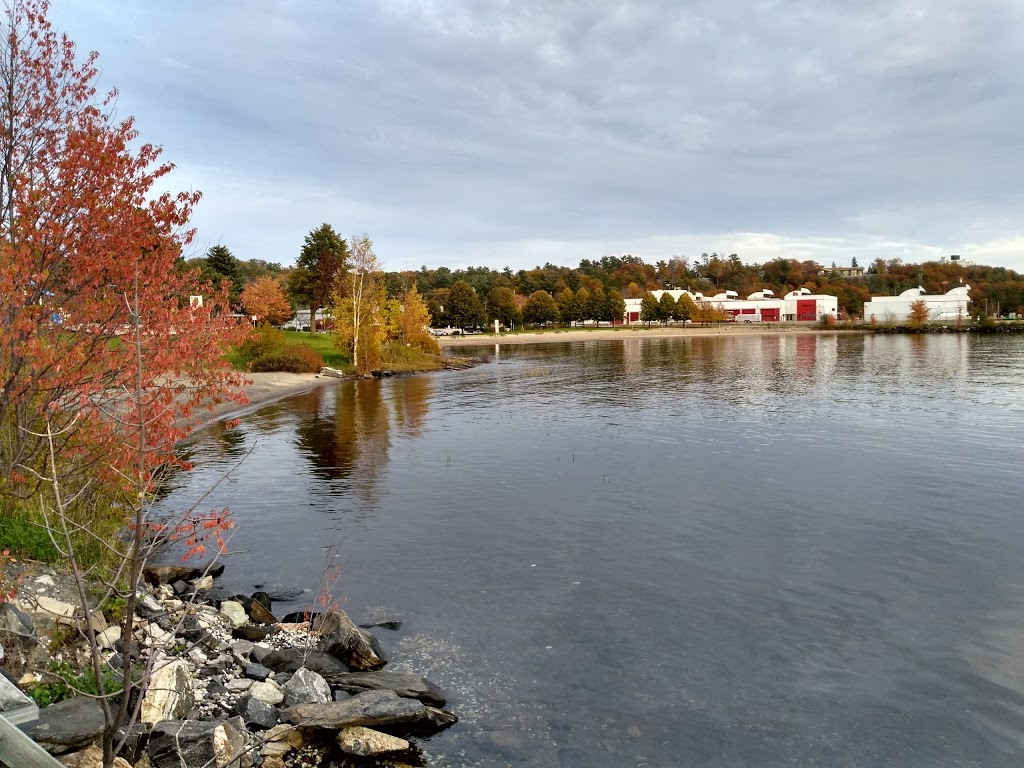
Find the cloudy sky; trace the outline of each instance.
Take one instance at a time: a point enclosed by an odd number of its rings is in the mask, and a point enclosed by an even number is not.
[[[280,0],[180,0],[169,2],[53,0],[50,19],[83,49],[99,51],[103,85],[119,88],[118,114],[136,116],[143,139],[164,146],[167,159],[178,165],[172,185],[203,190],[195,252],[223,242],[239,257],[292,263],[307,232],[327,220],[342,234],[368,232],[388,269],[475,264],[516,268],[627,253],[651,260],[718,250],[755,262],[780,256],[863,264],[878,256],[918,261],[950,253],[1024,270],[1024,6],[1017,0]]]

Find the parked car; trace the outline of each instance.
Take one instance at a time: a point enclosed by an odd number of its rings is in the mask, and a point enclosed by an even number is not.
[[[435,337],[446,336],[450,335],[449,330],[445,329],[435,328],[431,328],[429,332]]]

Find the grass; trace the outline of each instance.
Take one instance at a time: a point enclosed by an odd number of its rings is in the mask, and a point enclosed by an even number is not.
[[[42,514],[34,503],[0,497],[0,550],[6,549],[18,558],[51,564],[59,564],[63,559],[46,530]],[[126,519],[122,512],[99,500],[90,499],[79,506],[74,515],[82,524],[86,524],[97,536],[106,541],[114,539],[124,527]],[[90,535],[73,535],[77,555],[83,568],[90,568],[100,563],[111,565],[110,560],[113,556],[110,550]]]
[[[354,371],[347,356],[335,346],[335,336],[330,333],[323,333],[311,334],[307,332],[293,331],[282,331],[285,343],[299,343],[308,346],[321,354],[327,366],[349,373]],[[225,356],[235,369],[246,370],[249,360],[240,348],[232,348]]]
[[[411,371],[426,371],[439,370],[445,366],[441,356],[422,351],[422,350],[397,343],[392,343],[385,346],[382,352],[381,369],[398,372]]]

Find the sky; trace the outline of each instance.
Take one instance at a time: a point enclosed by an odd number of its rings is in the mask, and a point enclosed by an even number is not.
[[[142,140],[160,145],[177,168],[167,188],[203,191],[193,222],[199,232],[189,256],[223,243],[239,258],[292,264],[307,233],[326,221],[344,236],[367,232],[387,270],[473,265],[519,269],[629,253],[649,261],[716,251],[757,263],[779,257],[864,265],[878,257],[917,262],[955,253],[973,261],[1024,270],[1024,5],[1020,0],[449,0],[87,0],[52,0],[50,20],[80,47],[100,52],[101,88],[118,88],[117,115],[135,117]]]

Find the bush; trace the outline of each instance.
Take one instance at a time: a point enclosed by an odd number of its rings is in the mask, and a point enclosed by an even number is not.
[[[280,352],[286,346],[286,338],[284,332],[265,323],[261,323],[257,328],[255,334],[238,348],[238,357],[245,363],[251,362],[266,355]]]
[[[287,343],[281,349],[263,354],[252,361],[250,369],[254,372],[280,372],[303,373],[316,373],[325,365],[324,356],[304,343]]]
[[[43,680],[35,683],[26,691],[39,707],[44,707],[75,696],[80,692],[94,696],[98,694],[95,676],[91,669],[77,670],[65,661],[54,660],[50,664]],[[114,696],[113,702],[116,707],[117,697],[122,689],[120,672],[108,667],[103,670],[105,692]]]

